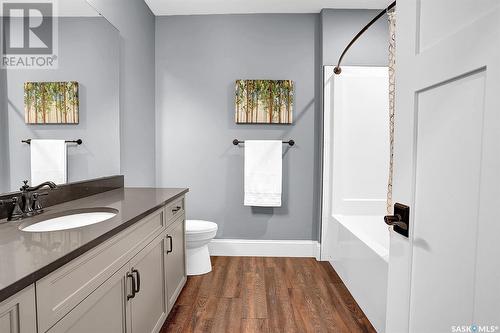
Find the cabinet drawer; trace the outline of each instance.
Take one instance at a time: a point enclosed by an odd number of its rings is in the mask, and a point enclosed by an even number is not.
[[[3,333],[36,333],[36,319],[35,296],[35,290],[34,285],[30,285],[30,286],[21,291],[0,303],[0,332]]]
[[[184,197],[181,198],[176,200],[165,208],[166,212],[166,218],[167,222],[166,225],[168,226],[173,223],[176,219],[184,214],[185,208],[185,204]]]
[[[150,215],[107,241],[40,280],[36,282],[37,292],[38,326],[38,332],[45,332],[55,323],[84,299],[143,248],[149,242],[165,228],[164,210],[162,209]]]

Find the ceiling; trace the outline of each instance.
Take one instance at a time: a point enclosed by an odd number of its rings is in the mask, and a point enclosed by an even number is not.
[[[99,16],[99,13],[85,0],[60,0],[56,2],[57,6],[57,16],[64,17],[86,17]]]
[[[379,9],[384,8],[392,1],[386,0],[144,0],[155,15],[186,15],[209,14],[236,14],[259,13],[319,13],[321,9],[326,8],[372,9]]]
[[[89,4],[87,0],[60,0],[54,2],[53,15],[57,17],[89,17],[100,16],[100,14]],[[3,10],[3,6],[0,6],[0,17],[4,15]],[[37,2],[36,0],[31,2]]]

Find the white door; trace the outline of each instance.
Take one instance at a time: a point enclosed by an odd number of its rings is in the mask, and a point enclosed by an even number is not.
[[[496,0],[404,0],[397,3],[396,109],[394,201],[411,206],[409,239],[391,231],[386,332],[496,332],[500,323],[500,222],[498,217],[500,205],[500,2]]]

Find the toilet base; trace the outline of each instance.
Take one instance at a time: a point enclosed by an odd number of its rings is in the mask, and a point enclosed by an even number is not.
[[[212,268],[208,248],[208,244],[197,248],[186,248],[187,273],[188,276],[205,274],[211,272]]]

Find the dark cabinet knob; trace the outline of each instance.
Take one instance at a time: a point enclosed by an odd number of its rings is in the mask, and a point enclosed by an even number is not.
[[[169,249],[167,250],[167,254],[171,253],[172,251],[173,253],[173,241],[172,236],[168,235],[167,234],[167,238],[169,241]]]
[[[132,294],[127,294],[127,302],[130,299],[134,298],[136,294],[136,287],[135,278],[133,274],[129,272],[128,272],[126,276],[128,278],[126,279],[131,278],[132,290]]]
[[[131,273],[135,275],[134,277],[134,281],[136,277],[136,279],[135,283],[137,288],[136,287],[135,293],[141,292],[140,291],[140,274],[138,270],[133,268],[132,267]]]

